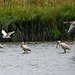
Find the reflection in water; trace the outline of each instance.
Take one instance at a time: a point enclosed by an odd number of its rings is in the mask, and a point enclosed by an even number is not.
[[[21,54],[27,54],[31,53],[31,51],[25,51]]]
[[[75,56],[71,58],[73,59],[71,60],[75,61]]]
[[[43,42],[39,43],[41,42],[33,43],[35,42],[29,42],[31,43],[26,43],[30,48],[32,50],[31,52],[27,52],[24,54],[22,49],[20,47],[21,43],[7,43],[3,44],[4,48],[2,49],[0,49],[0,74],[3,75],[74,75],[75,73],[75,49],[74,51],[75,47],[75,42],[72,42],[68,43],[70,42],[66,43],[69,44],[71,48],[71,50],[66,52],[67,53],[63,53],[63,49],[60,47],[56,48],[56,42],[45,42],[41,43]]]

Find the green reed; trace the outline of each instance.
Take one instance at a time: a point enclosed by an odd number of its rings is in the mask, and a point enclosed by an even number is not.
[[[70,21],[75,20],[75,4],[69,2],[61,3],[56,2],[50,3],[48,3],[47,1],[42,4],[42,5],[34,3],[33,4],[29,2],[24,2],[22,3],[21,1],[21,4],[11,3],[12,2],[7,3],[7,2],[1,7],[0,8],[0,31],[3,29],[7,31],[7,32],[9,31],[13,31],[14,29],[15,33],[12,36],[13,40],[12,38],[11,41],[35,41],[39,40],[37,41],[52,40],[56,40],[61,39],[65,40],[67,39],[71,39],[70,34],[67,33],[69,26],[69,24],[65,25],[62,23],[65,21]],[[2,35],[0,32],[0,37],[1,39],[0,41],[4,40],[2,39]]]

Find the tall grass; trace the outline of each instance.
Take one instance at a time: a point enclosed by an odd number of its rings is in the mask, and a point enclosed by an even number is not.
[[[2,2],[0,9],[0,31],[1,32],[2,29],[6,30],[7,32],[9,31],[13,31],[14,29],[15,33],[12,36],[13,40],[12,38],[11,41],[34,41],[38,40],[39,41],[50,40],[65,39],[63,40],[70,39],[71,39],[70,34],[67,33],[67,31],[69,27],[69,25],[64,25],[63,22],[66,21],[70,21],[75,20],[75,5],[72,1],[68,1],[64,2],[63,0],[60,1],[60,0],[53,1],[49,0],[28,0],[30,1],[20,0],[22,1],[17,0],[15,1],[13,0],[9,2],[6,0],[6,3]],[[2,34],[0,33],[0,37],[1,39],[0,41],[4,39],[2,39]]]

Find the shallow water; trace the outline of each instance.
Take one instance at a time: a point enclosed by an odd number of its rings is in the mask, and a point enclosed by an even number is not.
[[[0,75],[75,75],[75,42],[66,42],[71,48],[71,50],[67,50],[67,52],[66,53],[62,53],[65,51],[59,46],[60,47],[56,48],[56,42],[38,42],[34,43],[36,42],[32,42],[28,43],[27,41],[26,45],[29,46],[32,51],[27,54],[23,54],[23,51],[20,47],[21,43],[5,43],[3,44],[4,48],[2,50],[0,47]]]

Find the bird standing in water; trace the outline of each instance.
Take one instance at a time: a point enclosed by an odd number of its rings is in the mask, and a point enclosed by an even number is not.
[[[67,44],[63,43],[60,42],[62,41],[58,41],[57,44],[56,48],[57,48],[59,44],[64,50],[64,54],[66,51],[67,50],[71,50],[71,49]]]
[[[24,51],[24,54],[28,52],[26,51],[31,51],[31,49],[27,46],[23,43],[25,42],[22,42],[21,47]]]

